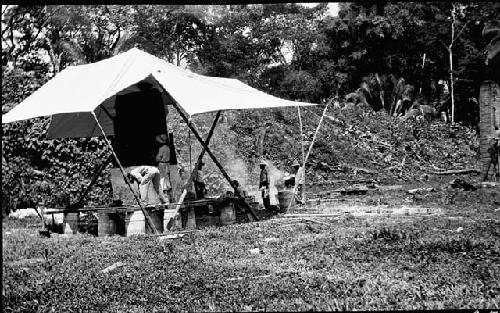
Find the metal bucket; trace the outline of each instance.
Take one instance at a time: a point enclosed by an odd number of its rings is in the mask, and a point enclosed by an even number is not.
[[[181,210],[181,217],[182,225],[184,229],[195,229],[196,227],[196,220],[195,209],[192,207],[188,208],[185,208]]]
[[[128,236],[136,234],[145,234],[146,230],[145,222],[145,218],[144,215],[141,210],[136,211],[132,212],[127,212],[125,220],[125,230],[126,236]]]
[[[112,218],[111,213],[98,213],[98,235],[99,237],[106,236],[111,236],[116,234],[116,223],[114,219]]]
[[[233,204],[229,202],[220,208],[220,221],[221,225],[230,225],[235,223],[236,221],[236,216]]]
[[[181,215],[174,209],[166,209],[164,210],[163,221],[163,231],[166,232],[182,229]],[[173,214],[176,213],[177,212],[177,214]]]
[[[278,192],[278,200],[280,209],[282,212],[286,212],[290,203],[292,200],[291,207],[294,207],[295,203],[294,194],[293,195],[293,190],[282,190]]]
[[[163,225],[164,211],[162,210],[147,210],[148,213],[154,225],[159,233],[163,233],[163,231],[164,223]],[[149,226],[146,221],[146,234],[154,234],[153,230]]]
[[[128,236],[136,234],[154,234],[153,230],[150,228],[142,211],[138,210],[133,212],[127,212],[125,219],[125,235]],[[164,214],[163,210],[156,210],[146,209],[148,214],[157,230],[159,233],[163,233],[164,221]]]
[[[79,231],[78,225],[79,223],[79,217],[80,213],[65,213],[64,216],[63,222],[63,226],[64,234],[77,234]]]
[[[260,202],[254,201],[253,201],[249,203],[249,206],[254,210],[261,210],[265,208],[263,207],[258,203]]]

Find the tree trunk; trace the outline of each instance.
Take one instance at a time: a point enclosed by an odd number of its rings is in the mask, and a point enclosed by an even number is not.
[[[489,155],[487,151],[488,147],[491,143],[490,137],[495,134],[500,135],[500,88],[496,82],[489,80],[483,82],[480,88],[479,102],[480,110],[480,121],[479,125],[480,131],[480,161],[483,177],[485,173],[485,168],[489,161]]]
[[[455,110],[454,91],[454,86],[453,67],[453,60],[452,47],[450,44],[449,51],[450,72],[450,86],[451,106],[451,111],[452,109],[451,116],[451,120],[452,124],[455,124]]]
[[[47,49],[49,54],[50,59],[53,67],[54,76],[58,73],[60,72],[60,63],[62,55],[62,53],[58,55],[56,55],[56,54],[52,45],[52,44],[48,38],[46,38],[46,42],[49,48]]]
[[[455,124],[455,111],[454,90],[453,69],[453,57],[452,50],[453,44],[455,40],[455,36],[456,10],[455,4],[454,3],[452,9],[451,13],[452,17],[451,32],[451,39],[450,44],[448,47],[449,56],[450,70],[450,85],[451,107],[451,119],[452,125]]]
[[[306,201],[305,193],[306,185],[306,180],[305,161],[305,153],[304,149],[303,132],[303,126],[300,112],[300,108],[301,107],[297,106],[299,122],[301,141],[302,163],[303,165],[303,180],[302,193],[301,197],[304,204]]]
[[[267,128],[268,127],[264,126],[259,130],[258,129],[257,140],[257,145],[256,143],[258,156],[260,158],[264,157],[263,156],[264,148],[263,148],[265,136],[266,134]]]

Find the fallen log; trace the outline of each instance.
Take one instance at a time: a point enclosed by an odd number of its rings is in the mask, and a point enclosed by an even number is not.
[[[323,213],[317,214],[313,214],[315,213],[309,214],[301,214],[297,213],[295,214],[286,214],[281,217],[284,218],[307,218],[326,217],[337,217],[343,215],[343,213],[331,214],[321,214]]]
[[[7,265],[12,266],[20,266],[33,265],[45,262],[45,259],[41,258],[34,258],[30,259],[23,259],[15,261],[7,262],[6,263]]]
[[[308,199],[306,202],[306,204],[318,204],[325,203],[336,202],[340,200],[342,200],[342,198],[316,198],[312,199]]]
[[[313,183],[306,183],[307,186],[314,186],[331,185],[343,183],[374,183],[377,181],[373,179],[345,179],[343,180],[331,180]]]
[[[323,222],[312,218],[304,217],[291,217],[283,216],[283,217],[275,219],[269,220],[267,221],[271,221],[280,223],[287,222],[287,223],[283,225],[279,225],[278,227],[282,227],[287,226],[300,224],[302,222],[311,222],[326,225],[331,225],[331,223]],[[318,216],[321,217],[327,217],[325,218],[332,217],[338,217],[341,215],[333,215],[329,216]],[[309,214],[310,217],[317,217],[314,215],[319,215],[317,214]]]
[[[482,187],[498,187],[496,186],[500,187],[500,183],[496,182],[481,182],[480,185]]]
[[[329,223],[320,221],[314,219],[306,218],[301,218],[301,220],[302,220],[315,223],[323,225],[331,226],[333,224]]]
[[[345,123],[342,121],[332,116],[325,114],[325,117],[332,122],[341,126],[344,126]]]
[[[360,172],[362,172],[368,174],[378,174],[378,171],[376,171],[360,167],[350,166],[349,166],[355,173]]]
[[[434,188],[430,187],[426,188],[419,188],[408,190],[406,191],[411,194],[424,193],[436,191]]]
[[[462,174],[475,173],[479,174],[480,172],[479,170],[475,169],[459,169],[461,170],[456,170],[438,171],[432,171],[428,170],[428,173],[436,175],[447,175]]]
[[[352,187],[350,188],[345,188],[341,190],[340,189],[340,194],[343,195],[364,195],[368,192],[368,188],[366,187],[361,187],[355,188],[357,187]]]
[[[403,187],[402,185],[391,185],[387,186],[381,185],[375,185],[375,188],[381,191],[399,190],[404,188]]]

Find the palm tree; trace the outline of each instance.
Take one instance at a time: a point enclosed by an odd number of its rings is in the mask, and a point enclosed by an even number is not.
[[[490,137],[494,135],[500,135],[500,88],[498,84],[498,69],[500,66],[500,23],[497,21],[485,24],[482,34],[484,39],[489,41],[485,49],[486,58],[485,62],[488,69],[488,79],[483,82],[480,88],[480,93],[479,97],[480,105],[480,159],[484,176],[485,167],[489,162],[487,150],[490,143]]]

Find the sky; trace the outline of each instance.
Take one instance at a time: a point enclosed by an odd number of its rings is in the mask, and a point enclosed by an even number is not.
[[[328,5],[328,9],[329,7],[328,13],[332,16],[337,16],[339,11],[338,4],[337,2],[329,2]],[[307,2],[309,3],[297,3],[297,4],[308,7],[313,7],[319,4],[320,3],[311,2]]]

